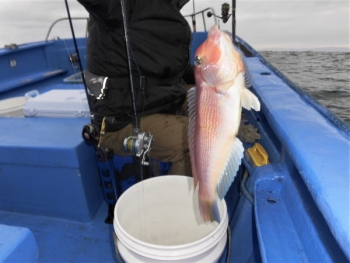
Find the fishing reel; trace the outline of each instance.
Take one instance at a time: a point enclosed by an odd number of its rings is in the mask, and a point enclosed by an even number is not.
[[[100,128],[98,125],[92,124],[85,124],[82,131],[82,136],[83,138],[87,143],[94,144],[98,143],[100,136]]]
[[[137,132],[136,135],[125,138],[123,142],[123,148],[125,152],[130,152],[135,153],[136,156],[139,157],[142,165],[149,165],[148,154],[150,152],[151,148],[151,144],[154,140],[153,136],[149,131],[147,135],[145,132]]]
[[[230,13],[229,15],[230,5],[228,3],[224,3],[223,5],[222,3],[221,12],[221,17],[218,16],[211,12],[209,12],[207,13],[207,17],[209,17],[214,16],[220,19],[222,19],[223,23],[226,23],[230,17],[231,15]]]

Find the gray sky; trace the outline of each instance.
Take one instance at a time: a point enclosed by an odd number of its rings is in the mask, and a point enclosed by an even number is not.
[[[330,47],[340,48],[344,51],[350,51],[350,29],[349,20],[350,0],[330,0],[326,1],[310,0],[277,0],[273,1],[259,0],[237,0],[236,8],[237,34],[257,50],[275,50],[284,49],[291,50],[300,49],[304,50],[323,49]],[[23,43],[44,40],[49,27],[54,20],[67,16],[65,7],[64,0],[43,0],[39,1],[27,0],[0,0],[0,47],[10,43]],[[196,0],[194,9],[198,11],[208,7],[213,7],[219,16],[221,12],[221,4],[225,2],[216,0],[208,1]],[[83,7],[75,0],[68,0],[72,17],[86,17],[87,13]],[[69,25],[61,22],[54,29],[49,38],[57,36],[63,38],[71,36]],[[81,21],[74,23],[76,35],[81,37],[84,33],[85,23]],[[193,2],[191,0],[182,10],[183,16],[193,12]],[[230,19],[226,24],[220,23],[222,29],[231,30],[232,23]],[[196,18],[198,30],[203,29],[200,16]],[[213,19],[207,19],[207,27],[213,26]]]

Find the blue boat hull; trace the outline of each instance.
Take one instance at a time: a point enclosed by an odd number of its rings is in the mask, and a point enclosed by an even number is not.
[[[260,100],[263,109],[259,112],[243,111],[249,123],[256,127],[261,137],[258,141],[268,152],[270,164],[256,168],[245,158],[236,178],[225,198],[228,208],[231,238],[219,262],[225,262],[228,255],[231,262],[346,262],[350,261],[349,181],[350,177],[349,160],[349,127],[303,92],[261,57],[257,52],[241,39],[236,38],[246,57],[246,61],[252,75],[252,90]],[[89,118],[0,118],[0,240],[8,245],[0,247],[0,262],[117,262],[112,235],[114,227],[104,223],[108,208],[104,201],[98,170],[96,165],[94,148],[82,141],[81,132],[83,125],[89,123]],[[0,50],[0,64],[4,74],[0,78],[0,100],[21,95],[36,88],[41,93],[54,89],[83,89],[82,84],[73,84],[62,81],[77,72],[70,63],[67,53],[75,53],[72,40],[57,40],[21,46],[13,50]],[[205,40],[207,32],[194,33],[192,52]],[[77,39],[84,69],[86,39]],[[125,159],[114,156],[115,165],[119,170]],[[253,147],[252,143],[244,143],[245,148]],[[243,177],[246,170],[250,173],[247,179]]]

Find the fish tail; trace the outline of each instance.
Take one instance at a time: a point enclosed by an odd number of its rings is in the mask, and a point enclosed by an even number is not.
[[[218,207],[217,202],[218,201],[214,200],[213,201],[199,197],[199,207],[202,218],[205,222],[208,221],[212,221],[210,222],[217,221],[219,224],[220,222],[220,215]]]

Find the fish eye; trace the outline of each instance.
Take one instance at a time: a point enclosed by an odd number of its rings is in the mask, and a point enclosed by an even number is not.
[[[201,65],[202,61],[202,58],[199,56],[195,56],[194,61],[195,66],[197,66]]]

